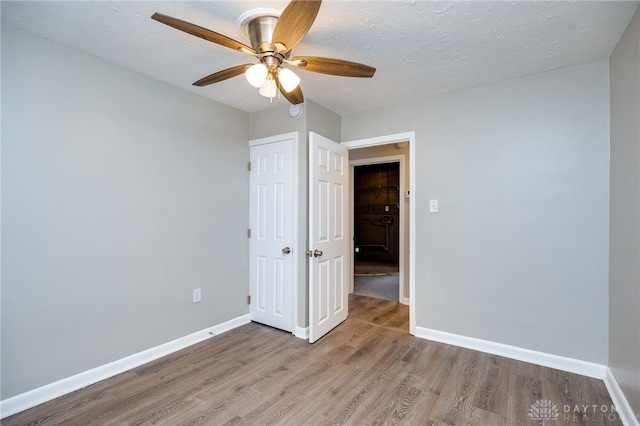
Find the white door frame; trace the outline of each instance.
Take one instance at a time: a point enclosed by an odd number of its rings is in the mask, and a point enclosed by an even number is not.
[[[404,163],[405,157],[402,155],[394,155],[396,156],[374,157],[368,159],[352,160],[349,162],[350,168],[350,177],[349,175],[351,200],[354,200],[355,192],[355,179],[354,170],[356,166],[382,164],[395,163],[399,163],[399,190],[398,194],[399,220],[399,287],[398,299],[399,303],[406,304],[406,297],[404,293],[405,275],[405,231],[406,225],[404,216],[405,212],[404,203],[405,195],[405,188],[404,175],[405,167]],[[351,294],[354,290],[355,240],[354,242],[355,231],[355,225],[354,221],[355,211],[355,205],[352,201],[350,205],[351,233]]]
[[[293,211],[297,213],[293,215],[293,223],[292,254],[294,257],[293,261],[292,294],[292,321],[293,329],[292,334],[296,334],[298,315],[298,294],[299,272],[298,264],[296,257],[303,254],[304,250],[300,248],[298,237],[298,216],[297,214],[299,204],[298,193],[298,172],[299,168],[298,149],[298,143],[299,137],[298,132],[291,132],[278,135],[262,138],[250,140],[249,145],[250,147],[278,142],[289,139],[293,140],[292,166],[293,168]]]
[[[416,203],[414,197],[416,193],[415,164],[415,131],[400,133],[390,135],[361,139],[341,143],[349,149],[361,148],[409,141],[410,163],[410,172],[409,193],[411,198],[410,207],[410,227],[409,250],[409,299],[410,314],[409,316],[410,334],[415,335],[416,331],[416,323],[415,319],[416,311],[415,284],[415,242],[416,229],[415,225],[416,219]]]

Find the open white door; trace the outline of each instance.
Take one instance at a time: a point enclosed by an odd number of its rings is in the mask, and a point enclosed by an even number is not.
[[[310,131],[309,138],[309,261],[309,342],[313,343],[346,319],[348,312],[348,288],[350,281],[349,231],[350,221],[345,219],[348,211],[348,150],[339,144]]]

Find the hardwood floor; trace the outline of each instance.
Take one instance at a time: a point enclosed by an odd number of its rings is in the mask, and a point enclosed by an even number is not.
[[[5,419],[1,425],[53,424],[76,425],[214,425],[231,424],[242,425],[409,424],[540,425],[545,418],[548,425],[620,425],[619,417],[610,413],[612,402],[602,381],[479,352],[416,338],[408,334],[408,307],[384,300],[352,295],[350,299],[350,316],[345,322],[313,345],[284,332],[254,323],[243,326],[165,357]],[[548,411],[531,411],[536,402],[548,405]],[[574,407],[585,412],[573,413]]]

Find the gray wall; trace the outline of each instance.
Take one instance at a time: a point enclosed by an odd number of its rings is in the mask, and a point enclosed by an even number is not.
[[[607,363],[607,346],[608,336],[608,259],[609,106],[608,62],[601,61],[343,117],[342,136],[344,141],[410,131],[416,131],[415,164],[416,192],[411,199],[416,205],[416,326],[423,327],[603,364]],[[434,215],[428,212],[428,199],[438,199],[440,212]]]
[[[303,115],[298,118],[293,118],[289,116],[289,105],[283,98],[279,105],[262,111],[250,114],[249,121],[249,138],[250,140],[268,137],[291,132],[300,132],[303,136],[306,132],[307,122],[306,118],[307,114],[307,108],[303,108]]]
[[[308,125],[308,131],[312,131],[338,143],[341,142],[341,116],[313,102],[307,101],[306,106],[308,109],[307,117]]]
[[[640,143],[640,10],[638,10],[610,59],[611,87],[611,171],[610,194],[610,216],[609,327],[609,365],[637,417],[640,421]]]
[[[246,236],[248,217],[248,114],[213,102],[3,25],[2,34],[2,395],[3,399],[158,345],[248,313],[248,246]],[[192,304],[193,288],[202,288],[202,303]]]

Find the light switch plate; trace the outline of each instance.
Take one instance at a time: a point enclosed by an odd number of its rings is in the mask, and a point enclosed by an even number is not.
[[[438,200],[436,199],[432,200],[429,200],[429,212],[434,213],[438,212],[439,211]]]

